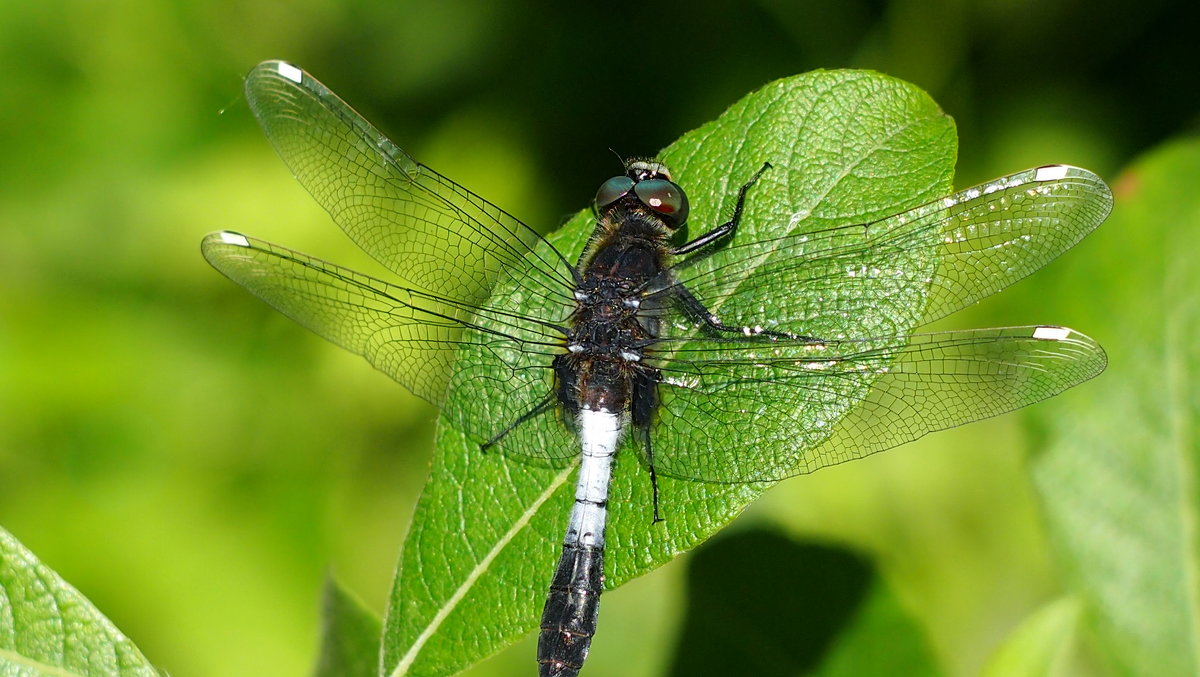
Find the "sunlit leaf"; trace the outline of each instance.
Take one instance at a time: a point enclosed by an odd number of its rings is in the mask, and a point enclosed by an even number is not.
[[[954,125],[922,91],[891,78],[864,72],[817,72],[772,83],[736,104],[718,120],[688,134],[660,154],[690,193],[694,229],[717,224],[729,216],[739,187],[768,160],[775,166],[764,176],[762,190],[747,205],[745,232],[779,225],[780,215],[800,214],[817,225],[862,222],[913,207],[948,191],[955,153]],[[515,462],[499,453],[479,454],[478,443],[442,419],[431,480],[424,491],[406,542],[385,625],[384,666],[390,674],[437,675],[454,673],[518,639],[536,625],[573,495],[573,467],[547,468]],[[658,566],[700,542],[736,516],[766,485],[712,485],[660,478],[665,523],[652,525],[650,483],[636,456],[618,457],[611,490],[605,586],[609,589]],[[480,403],[469,398],[471,374],[462,375],[450,395],[448,420],[469,407],[479,427],[502,425],[517,416],[512,399]],[[582,212],[550,239],[560,251],[577,253],[592,226],[590,212]],[[572,455],[576,444],[564,429],[543,442]],[[897,334],[912,329],[900,321]]]
[[[133,644],[77,590],[42,563],[7,531],[0,529],[0,675],[7,677],[108,677],[157,676],[158,672]]]
[[[1098,322],[1119,317],[1105,341],[1114,365],[1089,397],[1061,401],[1041,411],[1049,434],[1044,453],[1035,459],[1034,476],[1046,510],[1051,536],[1064,564],[1069,583],[1083,603],[1084,623],[1093,651],[1121,674],[1182,675],[1200,673],[1200,554],[1195,527],[1200,518],[1197,468],[1200,462],[1196,423],[1200,418],[1200,340],[1200,268],[1195,264],[1200,238],[1200,142],[1170,144],[1139,161],[1115,183],[1118,207],[1104,233],[1088,249],[1090,256],[1076,262],[1072,277],[1086,294],[1104,300],[1082,305],[1077,315],[1093,308]]]

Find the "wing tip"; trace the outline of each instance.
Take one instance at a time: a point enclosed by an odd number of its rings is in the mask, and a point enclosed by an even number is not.
[[[1068,165],[1060,164],[1040,166],[1035,169],[1035,175],[1033,180],[1039,182],[1059,180],[1064,178],[1076,168]]]
[[[211,265],[228,276],[220,264],[220,262],[230,257],[234,250],[229,250],[231,246],[241,249],[248,249],[252,248],[249,238],[233,231],[218,231],[210,233],[203,238],[200,244],[201,255]]]
[[[1096,340],[1085,334],[1067,327],[1051,325],[1039,325],[1032,328],[1031,339],[1047,341],[1062,344],[1065,350],[1087,365],[1082,373],[1083,374],[1073,385],[1089,380],[1103,372],[1108,367],[1108,359],[1106,351]],[[1052,351],[1057,350],[1052,348],[1046,348]]]
[[[1065,340],[1078,333],[1071,329],[1065,327],[1049,325],[1042,325],[1033,328],[1032,338],[1040,340],[1061,341]]]
[[[248,237],[235,231],[225,230],[221,230],[207,235],[204,240],[206,244],[210,243],[217,244],[217,243],[241,247],[250,247],[251,244]]]
[[[279,60],[272,62],[267,62],[273,64],[277,73],[281,76],[298,84],[302,82],[304,73],[300,68],[286,61]]]
[[[1073,179],[1097,184],[1107,189],[1107,183],[1094,172],[1085,168],[1067,164],[1052,164],[1036,167],[1028,171],[1033,171],[1032,182],[1043,182],[1060,181],[1066,179]]]
[[[306,87],[313,79],[301,68],[285,60],[267,60],[259,63],[245,76],[245,85],[247,89],[247,97],[251,96],[252,90],[264,87],[297,86]]]
[[[270,59],[262,61],[255,65],[251,72],[260,72],[277,74],[297,82],[299,82],[298,78],[302,76],[304,72],[301,68],[286,60],[280,59]]]
[[[1095,173],[1087,169],[1067,164],[1054,164],[1033,168],[1032,183],[1060,182],[1066,180],[1073,184],[1080,184],[1090,186],[1087,190],[1089,200],[1101,206],[1098,212],[1099,218],[1095,219],[1095,226],[1104,221],[1111,212],[1113,199],[1111,189],[1103,179]]]

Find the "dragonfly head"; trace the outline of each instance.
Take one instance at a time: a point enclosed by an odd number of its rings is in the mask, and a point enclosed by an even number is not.
[[[672,181],[668,168],[660,162],[642,159],[632,159],[626,162],[626,171],[624,175],[611,178],[602,184],[596,195],[596,209],[601,210],[628,196],[663,217],[663,221],[673,231],[685,223],[689,208],[688,200],[682,188]]]
[[[672,180],[670,172],[666,165],[660,162],[648,159],[636,158],[632,158],[626,162],[625,167],[626,175],[635,181],[640,181],[654,179],[663,179],[668,181]]]

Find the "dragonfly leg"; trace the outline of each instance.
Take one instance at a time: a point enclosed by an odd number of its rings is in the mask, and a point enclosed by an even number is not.
[[[683,306],[684,310],[701,320],[710,328],[716,331],[751,336],[762,336],[779,339],[804,340],[816,340],[809,337],[801,336],[788,333],[768,330],[758,327],[735,327],[723,324],[717,316],[708,310],[691,292],[681,285],[677,285],[674,294],[677,301]],[[737,202],[731,220],[685,244],[671,250],[671,254],[677,256],[694,252],[710,244],[733,236],[740,221],[748,191],[767,169],[772,168],[770,162],[765,162],[762,166],[739,190]]]
[[[552,391],[530,410],[523,414],[510,424],[505,427],[480,446],[481,452],[486,453],[489,449],[497,444],[507,435],[522,424],[542,414],[555,407],[557,400],[556,391]]]
[[[691,253],[712,243],[733,236],[740,220],[748,190],[771,165],[768,161],[764,163],[761,168],[740,188],[734,212],[730,220],[703,234],[691,241],[671,250],[670,253],[677,256]]]
[[[650,431],[650,425],[659,405],[657,386],[661,376],[656,370],[645,370],[637,373],[635,377],[631,407],[631,421],[635,438],[642,445],[648,467],[652,487],[653,505],[653,523],[663,522],[659,510],[659,492]]]
[[[769,330],[759,326],[733,326],[725,324],[685,287],[677,284],[672,291],[674,298],[682,307],[685,312],[703,322],[706,326],[715,331],[752,337],[759,336],[775,339],[782,339],[815,342],[820,342],[818,338],[785,332]]]
[[[659,490],[657,480],[657,474],[654,462],[649,427],[636,427],[633,432],[642,445],[647,461],[652,488],[653,503],[653,514],[652,523],[656,523],[664,521],[660,516],[659,505]]]

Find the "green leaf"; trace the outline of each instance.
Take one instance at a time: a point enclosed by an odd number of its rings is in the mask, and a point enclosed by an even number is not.
[[[1035,611],[1011,634],[992,656],[982,673],[981,677],[1042,677],[1058,674],[1072,645],[1078,621],[1080,605],[1076,599],[1068,597],[1056,600]]]
[[[907,612],[883,579],[877,576],[852,620],[843,630],[836,643],[817,670],[811,673],[815,677],[860,677],[866,675],[920,677],[933,677],[942,674],[920,626]]]
[[[1032,467],[1054,544],[1061,557],[1070,585],[1083,602],[1085,623],[1093,650],[1120,673],[1150,675],[1190,675],[1200,673],[1200,506],[1196,420],[1200,419],[1200,267],[1195,263],[1200,239],[1200,142],[1173,143],[1139,161],[1116,182],[1116,210],[1072,275],[1081,288],[1051,295],[1058,298],[1099,300],[1072,304],[1078,315],[1091,309],[1093,326],[1110,327],[1103,339],[1110,352],[1112,368],[1087,398],[1071,398],[1041,409],[1050,438]]]
[[[527,373],[461,371],[439,423],[436,457],[404,548],[385,622],[384,665],[386,674],[441,675],[454,673],[507,646],[536,627],[573,496],[573,467],[558,469],[514,461],[499,453],[481,454],[477,444],[452,426],[455,412],[467,410],[494,429],[520,414],[509,401],[481,402],[471,398],[473,379],[528,379]],[[777,81],[742,99],[718,119],[688,134],[660,154],[691,199],[691,224],[697,229],[722,223],[730,215],[738,188],[768,160],[774,165],[748,200],[742,229],[779,228],[780,213],[806,219],[809,225],[862,222],[921,204],[949,191],[956,149],[953,123],[926,94],[906,83],[871,72],[838,71],[812,73]],[[660,478],[665,523],[652,525],[650,482],[634,456],[619,454],[610,491],[605,587],[611,589],[664,563],[701,542],[732,519],[768,485],[717,485]],[[549,239],[561,251],[576,256],[593,227],[591,211],[583,211]],[[572,450],[578,443],[563,429],[540,441]],[[529,305],[539,299],[510,299]],[[506,294],[503,281],[495,294]]]
[[[157,676],[158,672],[133,644],[79,592],[42,563],[7,531],[0,529],[0,675],[7,677],[51,676],[56,677],[92,676]]]
[[[874,675],[935,675],[939,673],[918,627],[904,612],[866,558],[851,551],[830,546],[795,542],[772,531],[752,530],[716,538],[701,547],[690,560],[686,596],[688,608],[670,674],[684,676],[751,674],[761,676],[820,675],[824,677]]]
[[[315,677],[371,677],[378,674],[381,620],[340,584],[333,576],[329,575],[326,581],[323,598],[321,651],[314,673]]]

